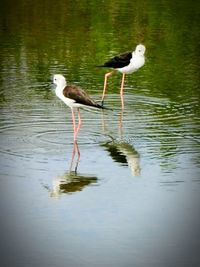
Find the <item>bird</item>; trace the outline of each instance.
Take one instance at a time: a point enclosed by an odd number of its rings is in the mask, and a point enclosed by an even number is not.
[[[88,96],[85,91],[80,88],[80,87],[73,85],[68,85],[64,76],[60,74],[55,74],[53,77],[53,82],[56,86],[55,92],[57,97],[62,100],[65,104],[71,108],[74,133],[74,144],[77,140],[77,136],[81,126],[81,116],[79,108],[85,108],[83,107],[90,108],[98,109],[102,109],[106,108],[97,103]],[[77,108],[78,114],[78,125],[76,128],[75,114],[74,112]]]
[[[146,48],[143,44],[138,44],[133,52],[126,52],[118,55],[112,58],[106,62],[102,65],[98,65],[97,67],[104,67],[113,68],[114,70],[105,74],[104,80],[104,84],[102,98],[102,105],[104,104],[104,100],[106,89],[107,81],[108,77],[112,75],[114,71],[116,70],[122,73],[121,87],[120,92],[122,104],[122,109],[124,109],[123,95],[124,85],[125,76],[126,74],[130,74],[136,71],[140,68],[145,64],[145,56],[144,56]]]

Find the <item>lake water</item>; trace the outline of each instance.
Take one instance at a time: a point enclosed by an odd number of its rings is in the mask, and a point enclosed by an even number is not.
[[[200,200],[200,149],[199,26],[200,3],[185,1],[139,1],[135,0],[113,1],[41,1],[1,1],[0,10],[0,89],[1,97],[0,148],[1,160],[0,164],[1,260],[1,266],[23,267],[27,266],[86,267],[106,266],[113,267],[143,267],[200,266],[199,204]],[[94,67],[116,54],[129,50],[133,50],[139,42],[146,45],[146,65],[137,72],[126,76],[124,94],[125,110],[121,111],[120,88],[121,75],[118,73],[109,78],[105,105],[112,109],[101,112],[81,111],[83,123],[78,138],[77,145],[73,143],[73,132],[70,109],[63,104],[55,95],[52,79],[53,74],[62,73],[70,83],[81,86],[97,101],[101,100],[104,75],[107,70]]]

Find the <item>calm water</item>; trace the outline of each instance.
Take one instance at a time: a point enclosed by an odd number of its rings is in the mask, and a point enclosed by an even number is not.
[[[1,266],[16,267],[34,266],[83,267],[109,266],[114,267],[143,267],[200,266],[199,208],[200,194],[200,164],[199,47],[199,22],[200,5],[196,2],[192,4],[188,1],[137,1],[133,0],[119,1],[43,1],[7,0],[0,3],[0,89],[1,97],[0,104],[1,112],[0,133],[1,175],[0,179],[1,245]],[[83,124],[78,137],[78,146],[73,145],[73,133],[70,110],[56,98],[53,86],[51,82],[53,74],[58,73],[65,75],[68,81],[81,86],[96,100],[100,100],[105,70],[94,67],[117,53],[133,50],[138,43],[144,43],[147,49],[145,66],[135,74],[127,76],[125,83],[125,109],[122,114],[119,93],[121,75],[117,74],[109,78],[106,105],[114,109],[103,112],[94,112],[82,111]]]

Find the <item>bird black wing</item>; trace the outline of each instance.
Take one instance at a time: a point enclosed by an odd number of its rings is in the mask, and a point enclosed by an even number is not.
[[[76,102],[74,103],[82,104],[86,106],[94,107],[99,108],[103,108],[102,106],[97,103],[88,96],[85,91],[84,91],[79,87],[72,85],[67,85],[63,90],[63,95],[68,98],[72,99]]]
[[[102,67],[121,68],[122,68],[128,65],[129,65],[130,61],[132,57],[132,52],[126,52],[124,53],[114,57],[108,61],[103,64]]]

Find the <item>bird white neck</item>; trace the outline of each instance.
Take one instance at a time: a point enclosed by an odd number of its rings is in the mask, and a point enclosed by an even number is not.
[[[60,98],[63,96],[63,89],[65,88],[66,84],[67,83],[63,84],[65,83],[61,84],[58,84],[55,91],[57,96]]]

